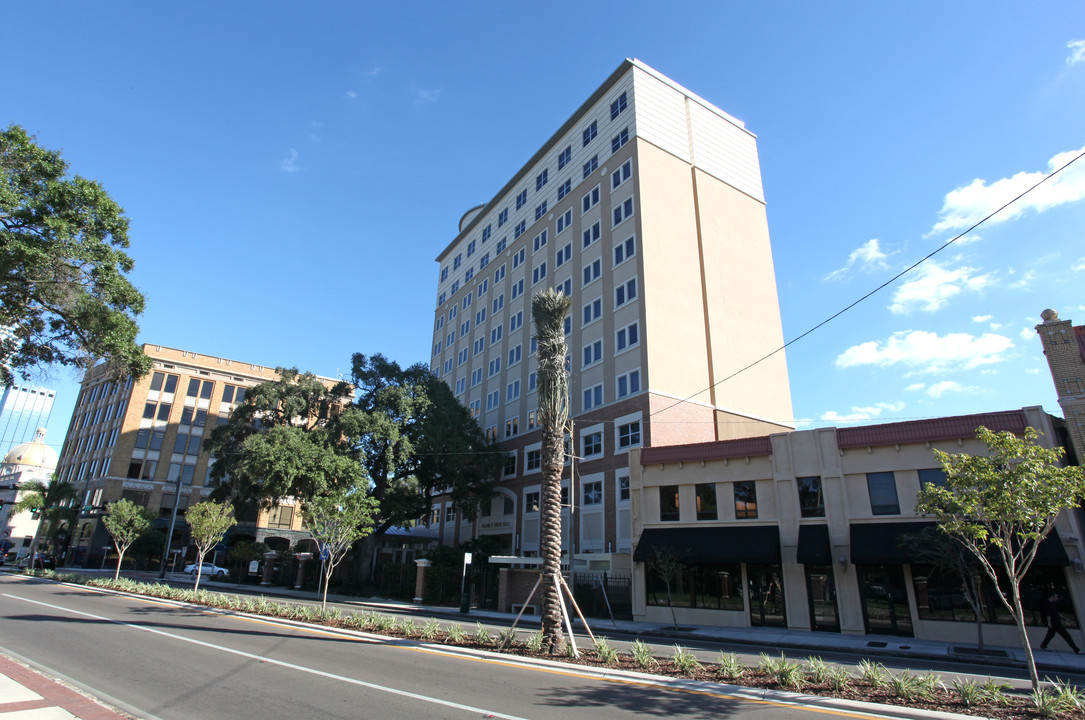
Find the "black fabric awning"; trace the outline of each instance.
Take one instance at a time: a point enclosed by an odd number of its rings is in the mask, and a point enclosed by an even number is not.
[[[855,564],[907,564],[913,561],[910,552],[900,544],[903,536],[920,534],[924,528],[935,526],[930,522],[897,522],[893,523],[855,524],[850,527],[851,555],[851,562]],[[1034,562],[1036,566],[1059,567],[1069,566],[1070,560],[1056,530],[1053,529],[1041,543]],[[800,527],[800,554],[802,536]]]
[[[887,523],[853,524],[850,528],[851,562],[855,564],[908,564],[912,562],[912,553],[902,546],[901,540],[907,535],[917,535],[926,528],[934,526],[934,522],[885,522]]]
[[[643,531],[634,553],[634,560],[640,562],[649,561],[657,549],[673,551],[683,562],[727,562],[780,563],[780,545],[778,527],[770,526],[651,528]]]
[[[832,564],[833,561],[828,530],[826,525],[801,525],[799,528],[797,554],[797,562],[801,564],[824,565]]]

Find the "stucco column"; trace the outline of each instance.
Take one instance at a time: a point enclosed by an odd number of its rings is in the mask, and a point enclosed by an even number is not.
[[[264,567],[260,586],[271,586],[274,570],[274,561],[278,556],[278,552],[268,552],[263,555],[264,561]]]
[[[427,559],[416,559],[416,573],[415,596],[413,600],[416,604],[421,604],[423,601],[427,568],[431,566],[431,561]]]

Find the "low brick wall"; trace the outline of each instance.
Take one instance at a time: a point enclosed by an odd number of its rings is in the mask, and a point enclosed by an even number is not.
[[[541,572],[537,569],[519,569],[501,568],[499,574],[498,612],[514,612],[513,605],[518,607],[527,602],[530,593]],[[535,594],[531,601],[531,605],[535,606],[534,614],[538,616],[541,605],[541,588]],[[533,611],[529,609],[524,613],[529,615]]]

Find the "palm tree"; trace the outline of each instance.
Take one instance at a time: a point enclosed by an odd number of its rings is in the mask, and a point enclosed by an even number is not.
[[[53,533],[59,526],[60,521],[66,519],[71,523],[72,513],[72,502],[78,495],[77,491],[70,482],[58,480],[55,475],[47,485],[39,481],[29,481],[18,486],[20,497],[14,507],[16,513],[28,510],[39,513],[39,521],[29,551],[28,568],[32,570],[45,520],[49,520]]]
[[[540,544],[542,560],[542,585],[543,595],[541,616],[544,645],[551,654],[564,654],[566,641],[562,629],[561,597],[557,583],[561,570],[561,479],[564,463],[564,436],[569,414],[568,370],[566,364],[567,348],[564,329],[565,319],[571,307],[571,300],[563,293],[552,288],[535,295],[532,301],[532,315],[538,347],[538,412],[542,443],[541,447],[542,493]]]

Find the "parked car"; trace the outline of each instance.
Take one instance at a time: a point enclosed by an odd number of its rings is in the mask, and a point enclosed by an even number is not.
[[[197,574],[198,567],[201,567],[200,574],[205,577],[223,577],[227,575],[229,571],[228,569],[206,562],[199,566],[192,564],[186,566],[184,572],[193,576]]]

